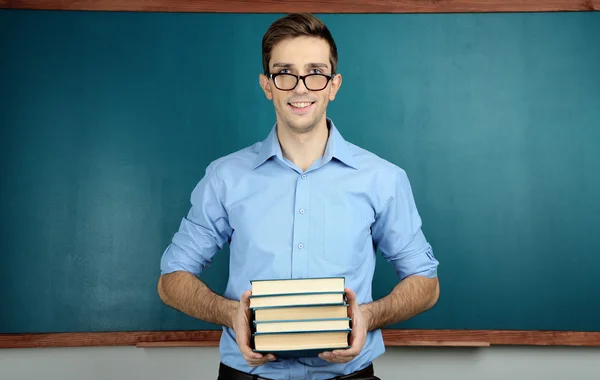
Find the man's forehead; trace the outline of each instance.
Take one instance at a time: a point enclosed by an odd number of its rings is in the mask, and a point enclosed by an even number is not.
[[[310,66],[313,64],[322,64],[329,65],[330,52],[328,43],[322,39],[314,37],[297,37],[281,41],[273,47],[271,54],[271,64],[280,63],[290,64],[296,66]]]

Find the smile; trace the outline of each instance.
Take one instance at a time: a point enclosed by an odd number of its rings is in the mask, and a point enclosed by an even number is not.
[[[312,102],[294,102],[289,104],[296,108],[303,109],[301,108],[306,108],[312,105],[314,103]]]
[[[315,103],[316,102],[291,102],[287,104],[290,106],[290,107],[293,113],[300,115],[306,114],[311,111]]]

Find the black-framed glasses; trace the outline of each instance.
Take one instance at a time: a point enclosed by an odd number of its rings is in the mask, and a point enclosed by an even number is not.
[[[276,88],[285,91],[290,91],[297,87],[299,80],[303,81],[306,88],[311,91],[320,91],[324,89],[335,74],[330,75],[317,73],[309,74],[301,76],[289,73],[268,73],[269,78],[273,80]]]

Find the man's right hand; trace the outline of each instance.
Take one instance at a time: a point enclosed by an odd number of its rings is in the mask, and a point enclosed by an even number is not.
[[[273,354],[263,355],[252,351],[250,346],[251,332],[250,327],[251,315],[251,311],[249,308],[251,291],[248,290],[242,294],[237,312],[233,320],[233,326],[236,338],[236,341],[243,356],[247,363],[251,366],[259,366],[264,364],[268,361],[276,360]]]

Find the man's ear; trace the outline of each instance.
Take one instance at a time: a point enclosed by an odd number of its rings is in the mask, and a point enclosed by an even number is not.
[[[329,100],[332,101],[334,100],[338,91],[341,86],[342,82],[342,78],[341,74],[336,74],[332,79],[332,84],[329,93]]]
[[[264,92],[267,99],[272,100],[273,96],[270,82],[266,75],[260,73],[259,78],[259,82]]]

